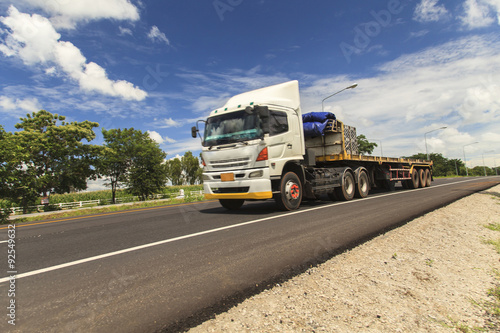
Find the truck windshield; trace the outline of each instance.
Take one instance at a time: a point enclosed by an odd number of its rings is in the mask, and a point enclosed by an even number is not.
[[[245,141],[263,138],[263,132],[260,119],[257,114],[249,114],[243,110],[242,110],[208,118],[206,125],[203,146],[211,146]]]

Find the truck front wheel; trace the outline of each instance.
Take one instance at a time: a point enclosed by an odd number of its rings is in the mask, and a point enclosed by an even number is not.
[[[238,210],[243,205],[244,201],[244,199],[219,199],[220,204],[225,208],[229,210]]]
[[[348,201],[353,199],[355,192],[355,183],[354,178],[351,172],[347,171],[345,171],[343,175],[342,187],[336,187],[335,190],[337,198],[344,201]]]
[[[282,177],[280,185],[280,193],[275,196],[275,200],[278,206],[282,210],[294,210],[298,208],[302,200],[302,185],[297,175],[293,172],[288,172]]]

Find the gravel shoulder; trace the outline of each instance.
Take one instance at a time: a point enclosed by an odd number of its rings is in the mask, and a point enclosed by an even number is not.
[[[462,199],[443,208],[427,214],[338,256],[287,281],[250,298],[226,312],[190,330],[190,332],[401,332],[464,332],[468,329],[490,327],[485,331],[500,331],[499,326],[491,327],[490,319],[480,304],[491,299],[487,291],[500,283],[495,271],[500,271],[500,256],[492,245],[485,241],[500,239],[500,232],[488,229],[485,225],[500,224],[500,185],[488,190]]]

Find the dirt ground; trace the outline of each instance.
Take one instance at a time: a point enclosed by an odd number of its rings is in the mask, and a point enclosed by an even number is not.
[[[486,331],[500,331],[498,326],[491,327],[490,319],[481,304],[492,299],[487,292],[500,282],[494,271],[500,269],[500,256],[492,245],[485,241],[500,239],[500,232],[485,228],[489,224],[500,224],[500,185],[487,191],[469,196],[365,243],[283,283],[250,298],[225,312],[189,331],[194,332],[469,332],[476,328],[487,328]]]

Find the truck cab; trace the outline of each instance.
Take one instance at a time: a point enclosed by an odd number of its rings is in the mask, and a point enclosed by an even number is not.
[[[297,178],[288,185],[289,190],[297,199],[301,199],[301,185],[293,182],[304,181],[303,173],[298,165],[304,157],[305,147],[303,134],[298,81],[291,81],[285,83],[244,93],[233,97],[222,107],[212,111],[206,121],[202,141],[202,159],[204,167],[203,178],[205,197],[209,199],[219,199],[222,205],[229,209],[237,209],[247,200],[268,199],[280,194],[280,183],[285,170],[296,170]],[[198,128],[193,127],[193,136],[197,136]]]

